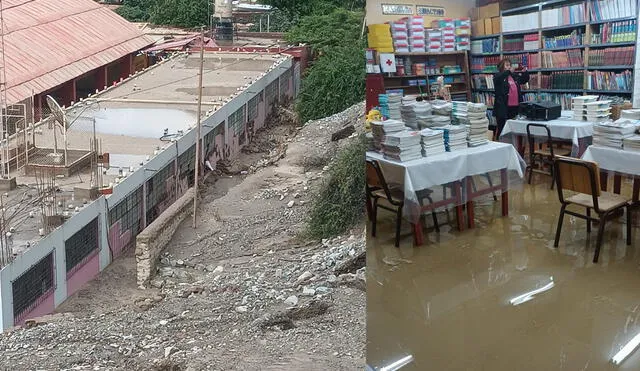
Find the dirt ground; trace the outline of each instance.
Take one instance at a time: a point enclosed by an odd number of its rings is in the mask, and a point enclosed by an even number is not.
[[[359,104],[340,114],[296,127],[282,110],[275,120],[285,125],[272,125],[257,135],[250,147],[233,162],[226,164],[226,174],[210,174],[201,194],[197,228],[193,230],[191,216],[182,223],[162,258],[158,273],[147,290],[136,287],[134,251],[113,263],[96,279],[58,308],[58,313],[41,319],[31,329],[15,329],[0,336],[1,369],[58,369],[257,370],[363,370],[365,359],[365,300],[364,268],[352,267],[347,271],[339,269],[365,251],[364,223],[346,234],[330,240],[316,241],[302,237],[310,205],[336,151],[353,138],[331,142],[331,133],[352,123],[361,131],[363,106]]]

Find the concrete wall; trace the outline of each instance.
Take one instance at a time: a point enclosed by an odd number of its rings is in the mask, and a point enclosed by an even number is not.
[[[161,215],[137,236],[135,250],[137,270],[137,281],[138,285],[144,287],[155,273],[157,261],[164,248],[170,241],[179,225],[192,210],[195,189],[191,188],[175,202]]]
[[[27,319],[50,313],[70,296],[95,276],[96,261],[100,272],[111,263],[112,257],[117,257],[125,247],[131,244],[132,236],[128,236],[115,225],[108,226],[108,211],[133,192],[141,187],[159,170],[171,163],[175,164],[178,156],[186,151],[195,143],[196,133],[194,128],[175,142],[167,146],[159,153],[116,185],[111,195],[101,197],[85,206],[76,214],[25,252],[17,257],[13,262],[0,270],[0,318],[2,330],[21,324]],[[14,318],[12,282],[52,251],[54,255],[54,286],[52,295],[45,295],[38,298],[36,305],[18,318]],[[90,258],[82,268],[67,277],[65,258],[65,241],[98,216],[99,225],[99,248],[96,260]],[[228,116],[244,105],[254,96],[263,90],[271,82],[278,79],[281,74],[292,67],[293,59],[286,59],[280,66],[269,71],[246,90],[241,92],[203,121],[202,138],[222,122],[226,127]],[[224,135],[216,136],[216,145],[220,148],[227,147],[228,157],[231,140],[227,126]],[[161,241],[166,240],[170,227],[155,239],[157,245],[161,245]],[[263,121],[271,107],[263,107],[261,119]],[[219,156],[213,160],[218,160],[225,156]],[[146,220],[146,215],[142,215],[142,221]],[[166,207],[173,208],[168,203]],[[143,214],[145,209],[143,200]],[[133,75],[130,79],[137,77]]]
[[[431,0],[427,1],[423,0],[366,0],[366,20],[367,24],[378,24],[396,20],[406,16],[400,15],[386,15],[382,14],[382,4],[394,4],[411,5],[415,16],[416,5],[421,5],[439,7],[445,8],[445,14],[444,18],[454,18],[467,17],[470,9],[475,8],[475,0]],[[425,17],[426,25],[430,25],[431,21],[435,19],[441,19],[441,17]]]

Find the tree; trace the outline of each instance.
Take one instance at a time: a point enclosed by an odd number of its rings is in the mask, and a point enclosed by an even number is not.
[[[155,6],[156,0],[124,0],[123,5],[117,8],[115,12],[126,19],[132,22],[145,22],[149,20],[150,14],[150,10]]]
[[[360,41],[363,13],[350,11],[342,9],[336,9],[330,13],[308,16],[303,18],[287,33],[286,37],[287,41],[293,44],[304,43],[311,45],[312,48],[317,51],[326,47],[335,46],[352,46],[357,45]]]
[[[270,13],[269,18],[269,32],[286,32],[296,23],[296,19],[290,17],[284,12],[276,9]],[[256,15],[252,17],[252,21],[253,25],[249,29],[250,32],[260,32],[260,15]],[[267,31],[266,22],[267,18],[266,15],[262,15],[262,31],[265,32]]]
[[[314,14],[321,14],[330,12],[336,8],[343,8],[349,10],[355,10],[364,9],[365,0],[262,0],[261,2],[266,5],[269,5],[282,11],[292,18],[302,17]]]
[[[336,46],[326,49],[308,70],[303,80],[301,89],[296,108],[302,122],[325,117],[343,110],[364,99],[365,91],[365,79],[364,46],[361,41],[351,46]]]
[[[166,25],[188,28],[195,28],[201,26],[208,25],[209,21],[209,16],[208,12],[209,0],[158,0],[150,14],[150,21],[155,24]]]

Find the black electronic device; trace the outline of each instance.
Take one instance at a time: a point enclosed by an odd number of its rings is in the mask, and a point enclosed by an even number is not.
[[[529,102],[521,103],[519,108],[520,114],[521,114],[527,117],[527,119],[532,120],[547,121],[559,118],[561,115],[561,105],[552,102],[544,101],[540,101],[538,102]]]

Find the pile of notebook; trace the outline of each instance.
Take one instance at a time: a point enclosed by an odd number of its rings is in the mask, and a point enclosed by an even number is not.
[[[428,157],[437,155],[446,152],[444,141],[444,130],[435,130],[427,128],[420,131],[422,142],[422,154],[424,157]]]
[[[401,110],[401,114],[402,120],[405,124],[407,126],[413,129],[418,130],[422,129],[430,125],[431,111],[431,106],[428,102],[422,101],[420,102],[415,101],[408,103],[403,103]]]
[[[621,119],[640,120],[640,109],[629,109],[625,110],[621,110],[620,117]]]
[[[640,152],[640,135],[633,135],[631,136],[623,139],[623,149],[626,151],[636,152]]]
[[[487,116],[487,108],[485,104],[479,103],[468,103],[467,106],[468,131],[468,135],[467,139],[469,147],[474,147],[488,143],[488,139],[487,135],[489,123]]]
[[[450,152],[459,150],[467,148],[467,131],[465,126],[461,125],[449,125],[447,126],[434,128],[434,129],[443,131],[444,141],[446,151]]]
[[[376,151],[381,151],[387,135],[405,131],[405,126],[402,121],[394,120],[387,120],[385,121],[375,121],[371,122],[371,131],[373,138],[373,146]]]
[[[602,122],[608,120],[610,113],[610,109],[611,101],[599,101],[598,96],[590,95],[586,96],[578,96],[572,98],[572,107],[574,115],[574,120],[588,121],[593,122]]]
[[[632,137],[636,131],[637,125],[632,123],[628,120],[621,119],[614,122],[605,122],[594,124],[593,143],[594,145],[619,149],[623,148],[623,141],[627,138]]]
[[[391,133],[385,136],[385,139],[383,143],[383,154],[385,158],[402,162],[407,161],[414,160],[422,157],[422,148],[421,141],[422,141],[420,133],[416,131],[400,131],[402,132]]]
[[[401,115],[400,110],[402,99],[402,94],[390,93],[392,94],[380,94],[378,99],[381,113],[383,117],[390,119],[397,120],[401,120]]]
[[[431,100],[432,110],[434,115],[449,116],[451,115],[452,109],[453,107],[452,102],[448,102],[443,100],[433,100],[432,102]]]
[[[452,101],[452,117],[453,115],[452,123],[455,125],[469,125],[468,110],[468,106],[467,102],[462,102]]]

